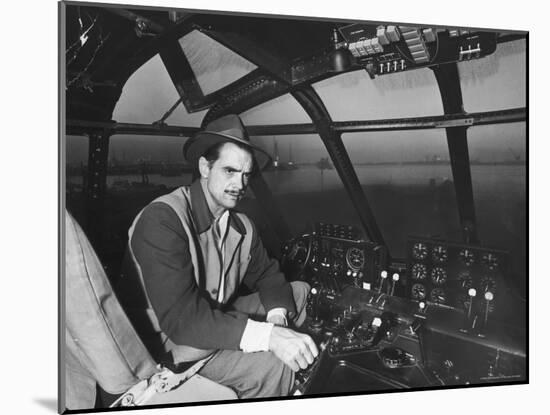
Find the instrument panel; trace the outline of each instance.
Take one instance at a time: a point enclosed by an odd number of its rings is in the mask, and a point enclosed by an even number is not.
[[[391,25],[386,26],[381,25],[374,29],[369,25],[362,23],[356,23],[339,28],[340,33],[345,40],[351,53],[359,64],[364,66],[372,78],[376,75],[384,75],[416,68],[426,66],[481,58],[495,51],[497,39],[494,34],[487,32],[479,32],[460,29],[452,29],[428,27],[415,27]]]
[[[339,291],[343,285],[352,285],[359,288],[370,285],[375,281],[380,270],[384,266],[386,257],[384,248],[363,240],[359,237],[359,233],[353,226],[318,223],[315,231],[311,237],[311,253],[309,259],[310,272],[318,278],[321,284]]]
[[[345,225],[317,224],[314,232],[295,238],[285,251],[293,253],[301,271],[300,277],[311,285],[307,308],[307,319],[301,330],[310,335],[319,346],[320,354],[314,364],[296,374],[295,394],[334,393],[344,391],[364,391],[503,382],[525,381],[525,334],[522,326],[514,326],[494,310],[518,310],[506,295],[506,279],[509,254],[504,251],[423,237],[408,237],[406,262],[388,262],[384,248],[358,238],[353,228]]]
[[[446,242],[434,239],[413,237],[408,239],[407,250],[407,268],[409,292],[409,298],[418,301],[425,301],[435,304],[461,309],[468,310],[473,299],[478,307],[488,306],[490,313],[496,309],[494,299],[499,296],[499,288],[507,270],[508,256],[507,252],[476,246]]]

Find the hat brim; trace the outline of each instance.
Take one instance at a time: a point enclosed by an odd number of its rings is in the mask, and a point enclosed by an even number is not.
[[[183,148],[183,154],[186,160],[194,166],[196,166],[199,158],[211,147],[219,143],[226,142],[231,142],[240,144],[249,148],[252,152],[259,168],[261,171],[273,161],[270,155],[262,149],[252,144],[248,141],[231,135],[215,132],[203,131],[205,132],[200,132],[186,142]]]

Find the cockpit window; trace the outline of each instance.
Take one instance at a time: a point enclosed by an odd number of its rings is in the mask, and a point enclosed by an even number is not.
[[[347,73],[318,82],[312,86],[320,96],[334,121],[364,120],[435,115],[443,114],[441,98],[435,77],[430,69],[425,68],[417,70],[378,76],[374,79],[370,79],[366,71],[362,70]]]
[[[406,253],[407,235],[439,237],[451,240],[459,240],[461,236],[457,206],[448,152],[445,129],[431,130],[362,133],[344,134],[342,138],[386,243],[393,257],[404,258]]]
[[[132,75],[125,84],[121,95],[114,109],[112,119],[118,122],[129,123],[151,124],[161,119],[179,99],[178,93],[159,55],[155,55]],[[172,125],[181,125],[193,127],[199,127],[206,111],[194,113],[188,113],[184,106],[179,104],[165,122]]]
[[[184,162],[182,151],[186,138],[165,136],[137,136],[117,135],[110,138],[109,158],[107,172],[107,193],[118,194],[139,189],[143,191],[168,190],[191,183],[191,168]]]
[[[324,222],[359,226],[359,219],[340,178],[330,161],[327,151],[318,135],[301,135],[299,136],[271,136],[251,137],[251,141],[271,154],[274,160],[274,165],[262,172],[263,176],[274,196],[292,233],[296,235],[308,230],[312,231],[312,225],[316,222]]]
[[[510,271],[523,278],[515,278],[516,281],[525,281],[524,274],[526,267],[526,186],[527,182],[526,155],[526,123],[502,124],[472,127],[468,131],[468,144],[470,153],[473,191],[480,242],[485,245],[515,253],[511,257]]]
[[[291,94],[286,94],[279,97],[259,105],[241,114],[244,125],[265,125],[282,124],[305,123],[311,123],[311,120],[304,110],[298,103]]]
[[[468,112],[490,111],[520,107],[526,106],[526,40],[518,40],[499,44],[494,53],[481,59],[458,63],[464,104],[464,109]]]
[[[68,205],[79,194],[83,194],[85,190],[84,188],[85,180],[88,170],[88,143],[89,141],[87,136],[78,136],[68,135],[65,140],[66,168],[65,174],[66,176],[66,193]]]
[[[196,30],[194,30],[178,40],[186,56],[203,93],[205,95],[212,93],[235,81],[257,68],[256,66],[241,56],[235,53],[206,35]]]

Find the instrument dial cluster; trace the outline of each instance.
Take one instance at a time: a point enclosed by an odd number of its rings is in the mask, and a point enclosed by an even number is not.
[[[365,287],[365,283],[370,286],[380,274],[381,267],[386,261],[386,251],[385,247],[361,239],[359,231],[352,226],[321,223],[317,223],[313,233],[307,235],[310,246],[309,260],[302,275],[308,282],[316,282],[328,287],[339,287],[335,292],[349,284],[361,288]]]
[[[409,293],[410,298],[418,301],[423,300],[436,305],[444,305],[463,309],[468,307],[471,300],[467,292],[473,287],[477,295],[473,302],[479,304],[485,304],[485,293],[491,292],[494,297],[498,297],[499,283],[507,271],[508,252],[477,246],[419,237],[410,237],[407,244],[407,270]],[[491,309],[495,309],[495,302],[489,305]]]

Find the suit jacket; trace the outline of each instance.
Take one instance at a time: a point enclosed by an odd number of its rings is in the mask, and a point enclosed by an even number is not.
[[[296,312],[290,285],[280,271],[277,261],[269,258],[253,224],[244,214],[230,212],[228,233],[225,244],[225,278],[224,297],[220,303],[216,301],[220,280],[220,262],[212,227],[213,217],[208,207],[200,182],[196,181],[189,187],[182,187],[152,202],[136,218],[129,232],[129,254],[133,267],[126,267],[125,278],[134,270],[144,290],[147,313],[141,313],[141,321],[146,314],[149,325],[149,340],[157,335],[157,347],[151,345],[150,350],[154,356],[167,351],[172,352],[175,362],[195,360],[211,353],[213,349],[238,349],[249,316],[229,309],[241,284],[258,293],[266,311],[276,307],[287,308],[290,318]],[[143,323],[133,318],[134,324],[139,326]],[[159,339],[163,346],[158,348]],[[135,275],[129,279],[136,280]]]

